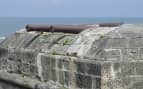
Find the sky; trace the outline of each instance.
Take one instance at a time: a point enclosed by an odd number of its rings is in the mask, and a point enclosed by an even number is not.
[[[143,0],[0,0],[0,17],[143,17]]]

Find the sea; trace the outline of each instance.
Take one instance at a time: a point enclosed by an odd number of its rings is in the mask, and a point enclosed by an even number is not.
[[[0,21],[0,37],[6,37],[18,30],[22,29],[23,27],[24,29],[27,24],[94,24],[98,23],[113,22],[121,22],[129,24],[143,24],[143,18],[116,18],[114,17],[110,18],[112,17],[108,18],[107,17],[105,18],[106,17],[90,18],[20,18],[6,17],[2,18],[1,16]]]

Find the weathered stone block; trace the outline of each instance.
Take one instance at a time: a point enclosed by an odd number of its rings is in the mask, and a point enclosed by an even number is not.
[[[41,79],[46,82],[50,80],[50,70],[48,69],[46,71],[45,69],[42,73],[42,76],[38,76],[43,78]]]
[[[41,65],[43,69],[43,70],[50,69],[51,61],[51,57],[42,55],[41,57],[41,61],[42,65]]]
[[[52,69],[50,71],[50,80],[53,80],[55,83],[57,80],[57,71]]]
[[[0,48],[0,69],[2,70],[7,69],[7,64],[8,54],[8,50],[4,48]]]
[[[63,71],[59,71],[59,83],[63,85],[64,85],[64,77],[65,79],[64,72]]]
[[[99,64],[87,64],[88,68],[89,68],[88,73],[89,74],[100,76],[101,74],[101,65]]]
[[[66,60],[61,58],[61,59],[58,60],[58,68],[59,68],[63,70],[70,70],[71,69],[70,66],[70,61]],[[63,58],[64,58],[64,57],[63,56]]]
[[[9,52],[8,58],[11,60],[16,61],[14,62],[19,61],[20,61],[24,63],[33,64],[37,63],[36,62],[36,59],[37,53],[33,51],[29,50],[25,50],[21,49],[19,50],[15,50],[11,52]]]
[[[131,47],[143,47],[143,38],[139,37],[135,38],[133,38],[129,40],[129,45],[128,43],[129,47],[133,48]]]
[[[124,75],[143,75],[143,62],[139,61],[137,62],[123,63],[121,64],[122,72]]]
[[[101,78],[95,78],[96,84],[95,82],[96,88],[97,89],[101,89]]]
[[[84,74],[88,72],[89,68],[86,63],[83,62],[79,62],[75,61],[76,66],[77,68],[77,72],[81,73],[85,73]]]
[[[0,48],[0,57],[2,58],[3,57],[7,57],[8,55],[8,49],[2,48]]]
[[[118,77],[120,77],[124,76],[124,73],[120,72],[122,71],[122,64],[119,62],[103,62],[101,66],[101,75],[103,78],[104,80],[104,78],[106,79],[109,78],[107,79]]]
[[[23,64],[19,62],[9,61],[7,63],[7,71],[9,72],[20,73],[21,70],[20,69],[22,65]]]
[[[65,78],[65,82],[64,85],[69,86],[71,85],[72,79],[71,81],[72,76],[71,78],[71,73],[70,72],[66,72],[65,70],[64,74]]]
[[[60,61],[55,58],[51,57],[50,62],[51,60],[51,65],[50,63],[51,69],[56,69],[56,62],[58,61]]]
[[[65,86],[70,86],[71,84],[71,76],[70,72],[63,71],[59,71],[59,76],[58,74],[59,78],[59,83]]]
[[[1,81],[0,82],[0,89],[29,89],[24,87],[23,87],[15,85],[12,84],[7,82]]]
[[[100,77],[101,73],[101,65],[99,64],[95,64],[83,62],[76,62],[77,68],[77,72],[81,73],[94,75],[97,76],[99,75]]]
[[[126,48],[127,47],[126,43],[127,45],[127,39],[123,38],[110,38],[106,40],[106,43],[105,48]]]
[[[30,65],[30,75],[35,78],[38,76],[38,69],[36,65]]]
[[[82,88],[91,89],[92,87],[92,78],[89,76],[82,75],[78,74],[76,74],[76,83],[78,88]],[[83,81],[84,81],[84,82],[83,83]]]
[[[121,78],[113,79],[114,80],[111,79],[107,82],[106,89],[142,89],[143,88],[142,84],[143,82],[142,78],[138,77],[125,77]]]
[[[103,62],[101,71],[102,77],[104,77],[108,78],[112,75],[110,75],[111,67],[111,63],[109,61],[108,63],[104,63]]]
[[[21,68],[21,73],[26,75],[30,75],[30,65],[28,64],[22,63]]]
[[[143,59],[143,48],[140,48],[139,51],[139,56],[142,61]]]
[[[123,59],[121,60],[139,60],[140,59],[139,56],[139,52],[138,48],[123,48],[122,50],[121,48],[121,53],[123,54],[121,54]]]

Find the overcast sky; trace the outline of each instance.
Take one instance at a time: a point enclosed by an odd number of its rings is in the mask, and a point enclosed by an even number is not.
[[[143,17],[143,0],[0,0],[0,17]]]

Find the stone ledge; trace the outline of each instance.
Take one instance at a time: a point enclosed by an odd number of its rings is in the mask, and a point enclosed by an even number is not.
[[[0,75],[0,80],[3,81],[9,82],[13,84],[14,84],[28,88],[30,88],[34,89],[36,85],[36,84],[41,83],[36,80],[31,79],[24,77],[20,76],[22,75],[8,73],[6,72],[2,72],[1,70]]]
[[[2,71],[0,71],[0,81],[7,84],[8,85],[7,83],[14,85],[12,86],[22,87],[22,89],[68,89],[61,86],[58,86],[60,85],[53,83],[55,82],[50,82],[46,83],[38,81],[39,80],[31,79],[26,77],[20,76],[22,75],[9,73]]]

